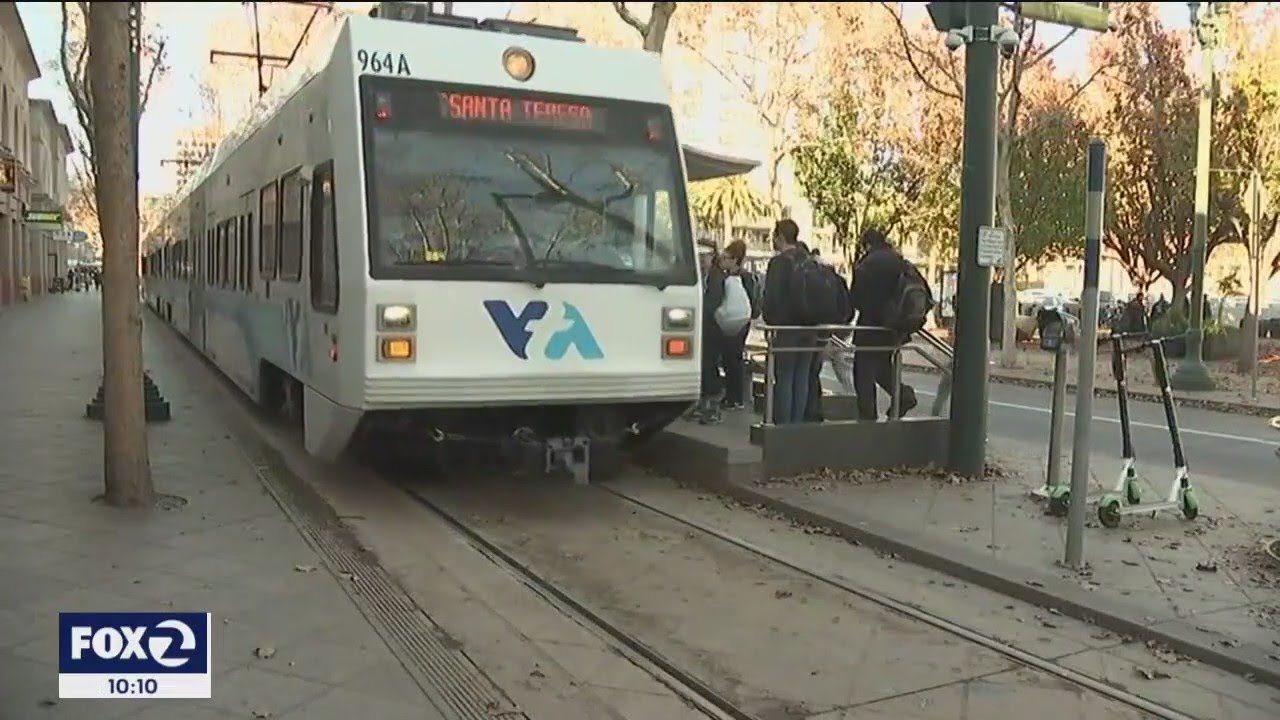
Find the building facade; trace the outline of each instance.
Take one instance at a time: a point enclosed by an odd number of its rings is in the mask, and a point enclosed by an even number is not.
[[[30,122],[27,86],[40,76],[39,67],[15,3],[0,3],[0,304],[8,304],[31,293],[31,278],[29,271],[32,261],[24,220],[24,215],[30,207],[32,185],[31,164]]]
[[[28,259],[26,270],[31,279],[33,294],[46,292],[55,278],[64,276],[78,248],[73,246],[71,224],[67,214],[69,195],[69,180],[67,170],[67,157],[72,151],[72,140],[68,128],[58,120],[52,103],[48,100],[37,99],[29,101],[32,173],[33,177],[30,206],[24,217],[26,224]]]

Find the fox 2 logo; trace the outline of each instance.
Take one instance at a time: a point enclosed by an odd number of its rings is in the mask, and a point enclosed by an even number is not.
[[[210,615],[205,613],[77,613],[63,612],[59,618],[59,674],[207,674],[209,670],[210,646]]]

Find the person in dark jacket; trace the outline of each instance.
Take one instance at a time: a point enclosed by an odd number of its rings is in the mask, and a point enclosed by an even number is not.
[[[719,404],[724,392],[724,384],[719,372],[720,360],[724,342],[722,333],[715,319],[715,313],[724,299],[724,284],[726,276],[718,253],[712,253],[704,266],[704,287],[701,341],[702,345],[700,393],[700,400],[692,414],[694,418],[705,424],[719,422]]]
[[[862,233],[859,242],[863,254],[856,266],[850,292],[851,305],[858,314],[857,326],[865,327],[883,326],[885,322],[884,309],[898,291],[900,278],[907,262],[890,244],[882,231],[871,227]],[[900,337],[886,329],[860,330],[854,332],[853,341],[855,348],[854,377],[859,419],[873,421],[878,419],[876,387],[882,388],[891,395],[893,391],[892,353],[882,351],[857,349],[863,347],[886,347],[903,344],[908,338]],[[913,387],[903,384],[900,388],[900,416],[919,404]]]
[[[773,423],[778,424],[804,422],[809,397],[812,365],[817,358],[817,339],[815,331],[785,330],[774,333],[772,347],[782,349],[806,349],[810,352],[792,350],[774,353]],[[763,299],[763,317],[767,325],[792,326],[807,324],[800,317],[794,293],[794,276],[797,265],[808,258],[809,250],[799,239],[799,228],[793,220],[784,219],[777,222],[774,229],[773,242],[776,253],[767,266]]]
[[[720,366],[723,370],[725,386],[724,408],[731,410],[744,408],[747,394],[745,367],[745,345],[751,329],[750,323],[734,336],[721,335]],[[751,319],[759,318],[761,310],[756,304],[755,279],[752,273],[744,269],[743,264],[746,257],[746,244],[739,239],[728,244],[720,256],[720,268],[725,274],[721,284],[730,277],[739,277],[752,304]],[[720,294],[723,300],[723,287]]]

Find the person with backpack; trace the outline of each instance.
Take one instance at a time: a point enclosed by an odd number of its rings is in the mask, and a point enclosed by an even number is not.
[[[721,399],[741,398],[743,381],[742,355],[753,312],[750,290],[741,275],[741,263],[746,251],[744,243],[736,242],[710,258],[704,278],[701,384],[700,401],[691,416],[703,424],[720,423]],[[726,366],[725,377],[721,378],[721,368],[726,365],[726,353],[732,353],[735,347],[739,358],[736,369],[731,370]]]
[[[800,242],[798,226],[792,219],[782,219],[775,224],[773,243],[777,254],[770,261],[767,269],[763,297],[763,316],[766,324],[774,326],[814,326],[846,323],[852,311],[844,282],[832,267],[816,261],[804,244]],[[811,393],[813,365],[818,359],[821,347],[820,330],[795,329],[774,332],[771,346],[785,351],[774,353],[773,423],[780,424],[805,422]]]
[[[720,268],[724,273],[724,298],[716,314],[716,324],[723,333],[721,340],[720,366],[724,373],[725,389],[723,408],[730,410],[744,409],[747,397],[745,345],[751,328],[751,320],[759,318],[761,310],[761,297],[755,278],[752,273],[744,268],[747,250],[745,242],[736,239],[726,247],[720,257]]]
[[[859,350],[860,347],[887,347],[901,345],[924,326],[926,317],[935,303],[927,282],[917,268],[890,245],[884,233],[875,227],[863,231],[859,241],[862,256],[855,268],[850,293],[851,304],[857,313],[859,326],[885,329],[860,329],[855,331],[853,341],[855,348],[854,377],[859,419],[873,421],[878,419],[876,386],[893,396],[892,353],[879,350]],[[913,387],[903,384],[900,388],[899,418],[915,407],[919,401]]]

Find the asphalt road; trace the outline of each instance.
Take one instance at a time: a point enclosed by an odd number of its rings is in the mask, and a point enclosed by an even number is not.
[[[1275,454],[1280,443],[1280,433],[1270,428],[1266,418],[1231,414],[1178,406],[1177,415],[1185,454],[1192,473],[1231,479],[1280,490],[1280,459]],[[1047,446],[1050,421],[1051,393],[1048,389],[990,383],[988,436]],[[1131,431],[1139,463],[1154,475],[1158,468],[1166,467],[1173,471],[1169,432],[1160,403],[1130,400]],[[1095,398],[1090,436],[1095,456],[1119,461],[1121,446],[1117,406],[1115,398]],[[921,397],[920,409],[927,411],[935,396],[939,375],[905,373],[903,381],[914,386]],[[1067,393],[1067,416],[1064,426],[1064,455],[1070,455],[1073,435],[1075,395]],[[824,386],[832,389],[840,387],[828,370],[824,375]]]

